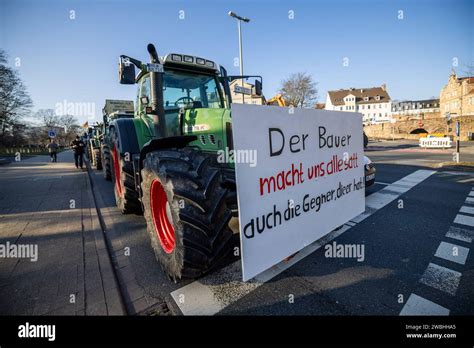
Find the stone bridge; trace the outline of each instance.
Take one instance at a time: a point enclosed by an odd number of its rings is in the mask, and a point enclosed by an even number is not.
[[[474,133],[474,116],[465,116],[453,117],[449,122],[438,113],[427,113],[422,116],[408,115],[392,115],[396,122],[394,123],[387,123],[365,126],[364,130],[369,138],[382,138],[386,139],[391,138],[418,139],[421,134],[430,134],[439,133],[455,137],[455,125],[456,121],[460,121],[460,130],[461,140],[469,140],[468,133]]]

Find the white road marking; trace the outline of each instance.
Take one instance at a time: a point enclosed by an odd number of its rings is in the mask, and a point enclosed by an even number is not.
[[[411,316],[422,315],[429,316],[427,315],[442,316],[448,316],[450,312],[448,309],[415,294],[411,294],[409,298],[400,312],[400,316]]]
[[[447,293],[454,296],[456,292],[460,282],[461,277],[461,273],[438,265],[430,263],[424,273],[421,279],[420,278],[420,282],[426,285]]]
[[[459,212],[462,213],[473,214],[474,216],[474,207],[467,206],[463,206],[461,207]]]
[[[264,272],[247,282],[242,282],[241,260],[235,262],[230,265],[172,292],[171,295],[184,315],[211,315],[215,314],[237,300],[248,294],[266,282],[267,282],[304,258],[351,228],[345,225],[341,229],[333,231],[321,239],[304,248],[291,259],[287,261],[283,261]]]
[[[264,283],[270,280],[337,237],[351,228],[350,223],[356,224],[362,221],[397,198],[403,193],[409,190],[436,172],[429,170],[418,170],[402,179],[366,197],[366,211],[353,219],[341,228],[333,231],[319,240],[307,246],[288,261],[283,261],[247,282],[242,282],[241,261],[237,261],[230,265],[206,276],[172,292],[171,295],[184,315],[213,315],[253,291]]]
[[[474,197],[467,197],[465,201],[467,203],[474,204]]]
[[[474,197],[474,191],[471,191],[468,196],[473,197]]]
[[[459,240],[464,242],[471,243],[474,235],[474,231],[472,231],[465,229],[452,226],[451,226],[446,234],[446,238],[447,237]]]
[[[457,245],[451,243],[441,242],[435,254],[436,257],[442,258],[449,261],[464,265],[466,261],[469,252],[469,248]]]
[[[455,218],[454,223],[465,225],[469,226],[474,227],[474,217],[460,214],[457,214]]]
[[[383,185],[387,186],[392,184],[388,183],[380,182],[376,181],[375,184]]]

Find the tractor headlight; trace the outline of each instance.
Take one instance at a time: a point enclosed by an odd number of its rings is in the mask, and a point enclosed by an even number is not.
[[[215,66],[214,62],[210,61],[206,61],[206,66],[209,67],[214,68]]]
[[[196,63],[200,65],[205,65],[205,59],[200,58],[196,58]]]
[[[184,62],[189,63],[193,63],[194,60],[192,56],[184,56]]]

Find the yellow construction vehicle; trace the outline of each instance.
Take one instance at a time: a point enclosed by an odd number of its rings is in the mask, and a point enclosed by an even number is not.
[[[270,99],[266,101],[266,105],[276,105],[281,107],[285,107],[286,105],[285,101],[282,96],[282,94],[278,94],[276,95]]]

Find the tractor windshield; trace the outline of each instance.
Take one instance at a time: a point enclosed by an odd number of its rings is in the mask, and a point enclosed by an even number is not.
[[[164,89],[163,93],[165,110],[178,107],[201,108],[224,108],[222,96],[222,91],[215,75],[210,75],[183,71],[169,70],[165,70],[164,79]]]

